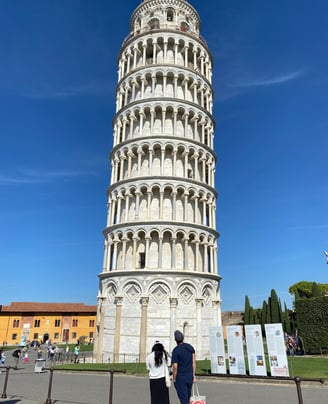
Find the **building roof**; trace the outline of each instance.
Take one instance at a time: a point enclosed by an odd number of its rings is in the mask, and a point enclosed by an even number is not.
[[[97,312],[97,305],[90,305],[88,306],[82,303],[50,303],[28,302],[13,302],[7,306],[3,305],[0,309],[1,312],[62,312],[60,313],[67,312],[74,313],[83,312]]]

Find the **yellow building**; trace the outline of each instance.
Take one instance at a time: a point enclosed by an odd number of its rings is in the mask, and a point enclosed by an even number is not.
[[[84,337],[86,342],[92,341],[95,335],[97,306],[90,306],[80,303],[47,303],[25,302],[13,302],[7,306],[0,306],[0,345],[23,345],[34,340],[43,343],[49,340],[53,343],[75,343]]]

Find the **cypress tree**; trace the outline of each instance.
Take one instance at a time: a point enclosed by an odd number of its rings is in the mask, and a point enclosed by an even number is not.
[[[253,315],[253,324],[257,324],[261,323],[259,321],[259,313],[260,309],[255,309]]]
[[[281,321],[281,309],[279,309],[279,302],[277,294],[273,288],[271,291],[270,300],[271,318],[271,322],[274,323],[280,323]]]
[[[262,331],[263,335],[265,331],[264,325],[266,322],[267,306],[267,302],[265,301],[263,301],[261,315],[261,321]]]
[[[245,298],[244,319],[244,324],[247,325],[251,324],[251,308],[249,299],[247,295],[246,294]]]
[[[289,313],[286,303],[284,303],[283,321],[283,328],[288,335],[292,334],[291,333],[291,326],[290,322]]]
[[[269,297],[266,309],[265,323],[268,324],[270,324],[272,322],[271,319],[271,298]]]

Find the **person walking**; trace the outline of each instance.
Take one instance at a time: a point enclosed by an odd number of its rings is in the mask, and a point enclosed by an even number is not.
[[[177,329],[174,333],[174,337],[177,345],[172,352],[172,356],[171,360],[173,373],[173,382],[179,399],[181,404],[189,404],[192,390],[192,385],[196,382],[196,378],[195,374],[196,370],[195,351],[192,345],[183,342],[184,340],[184,336],[182,332]]]
[[[17,349],[12,353],[12,357],[13,355],[15,362],[15,366],[13,367],[17,370],[18,368],[19,360],[21,356],[21,349]]]
[[[79,358],[78,360],[79,355],[79,351],[80,349],[79,344],[76,344],[74,348],[74,363],[79,363]]]
[[[0,369],[1,367],[4,367],[6,357],[4,353],[3,354],[3,349],[4,348],[0,347]],[[1,368],[0,370],[0,374],[1,372]]]
[[[151,404],[170,404],[169,397],[169,390],[166,385],[165,378],[166,367],[170,365],[170,359],[167,353],[164,348],[163,344],[158,341],[157,340],[152,348],[152,352],[146,357],[146,366],[149,373]]]

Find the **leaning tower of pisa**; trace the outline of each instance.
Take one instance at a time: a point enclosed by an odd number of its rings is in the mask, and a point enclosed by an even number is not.
[[[104,257],[102,271],[99,276],[97,327],[95,350],[99,360],[114,361],[144,359],[156,339],[160,339],[169,351],[174,347],[173,333],[176,328],[184,332],[186,341],[194,345],[199,359],[209,355],[208,327],[221,325],[220,277],[218,273],[217,258],[216,203],[217,195],[214,182],[216,156],[214,152],[214,120],[212,115],[213,93],[211,82],[212,76],[212,57],[205,41],[200,34],[200,21],[198,13],[187,0],[143,0],[132,14],[130,21],[130,33],[124,41],[118,59],[118,82],[116,92],[116,111],[113,121],[113,147],[110,154],[111,179],[108,191],[108,213],[104,236]]]

